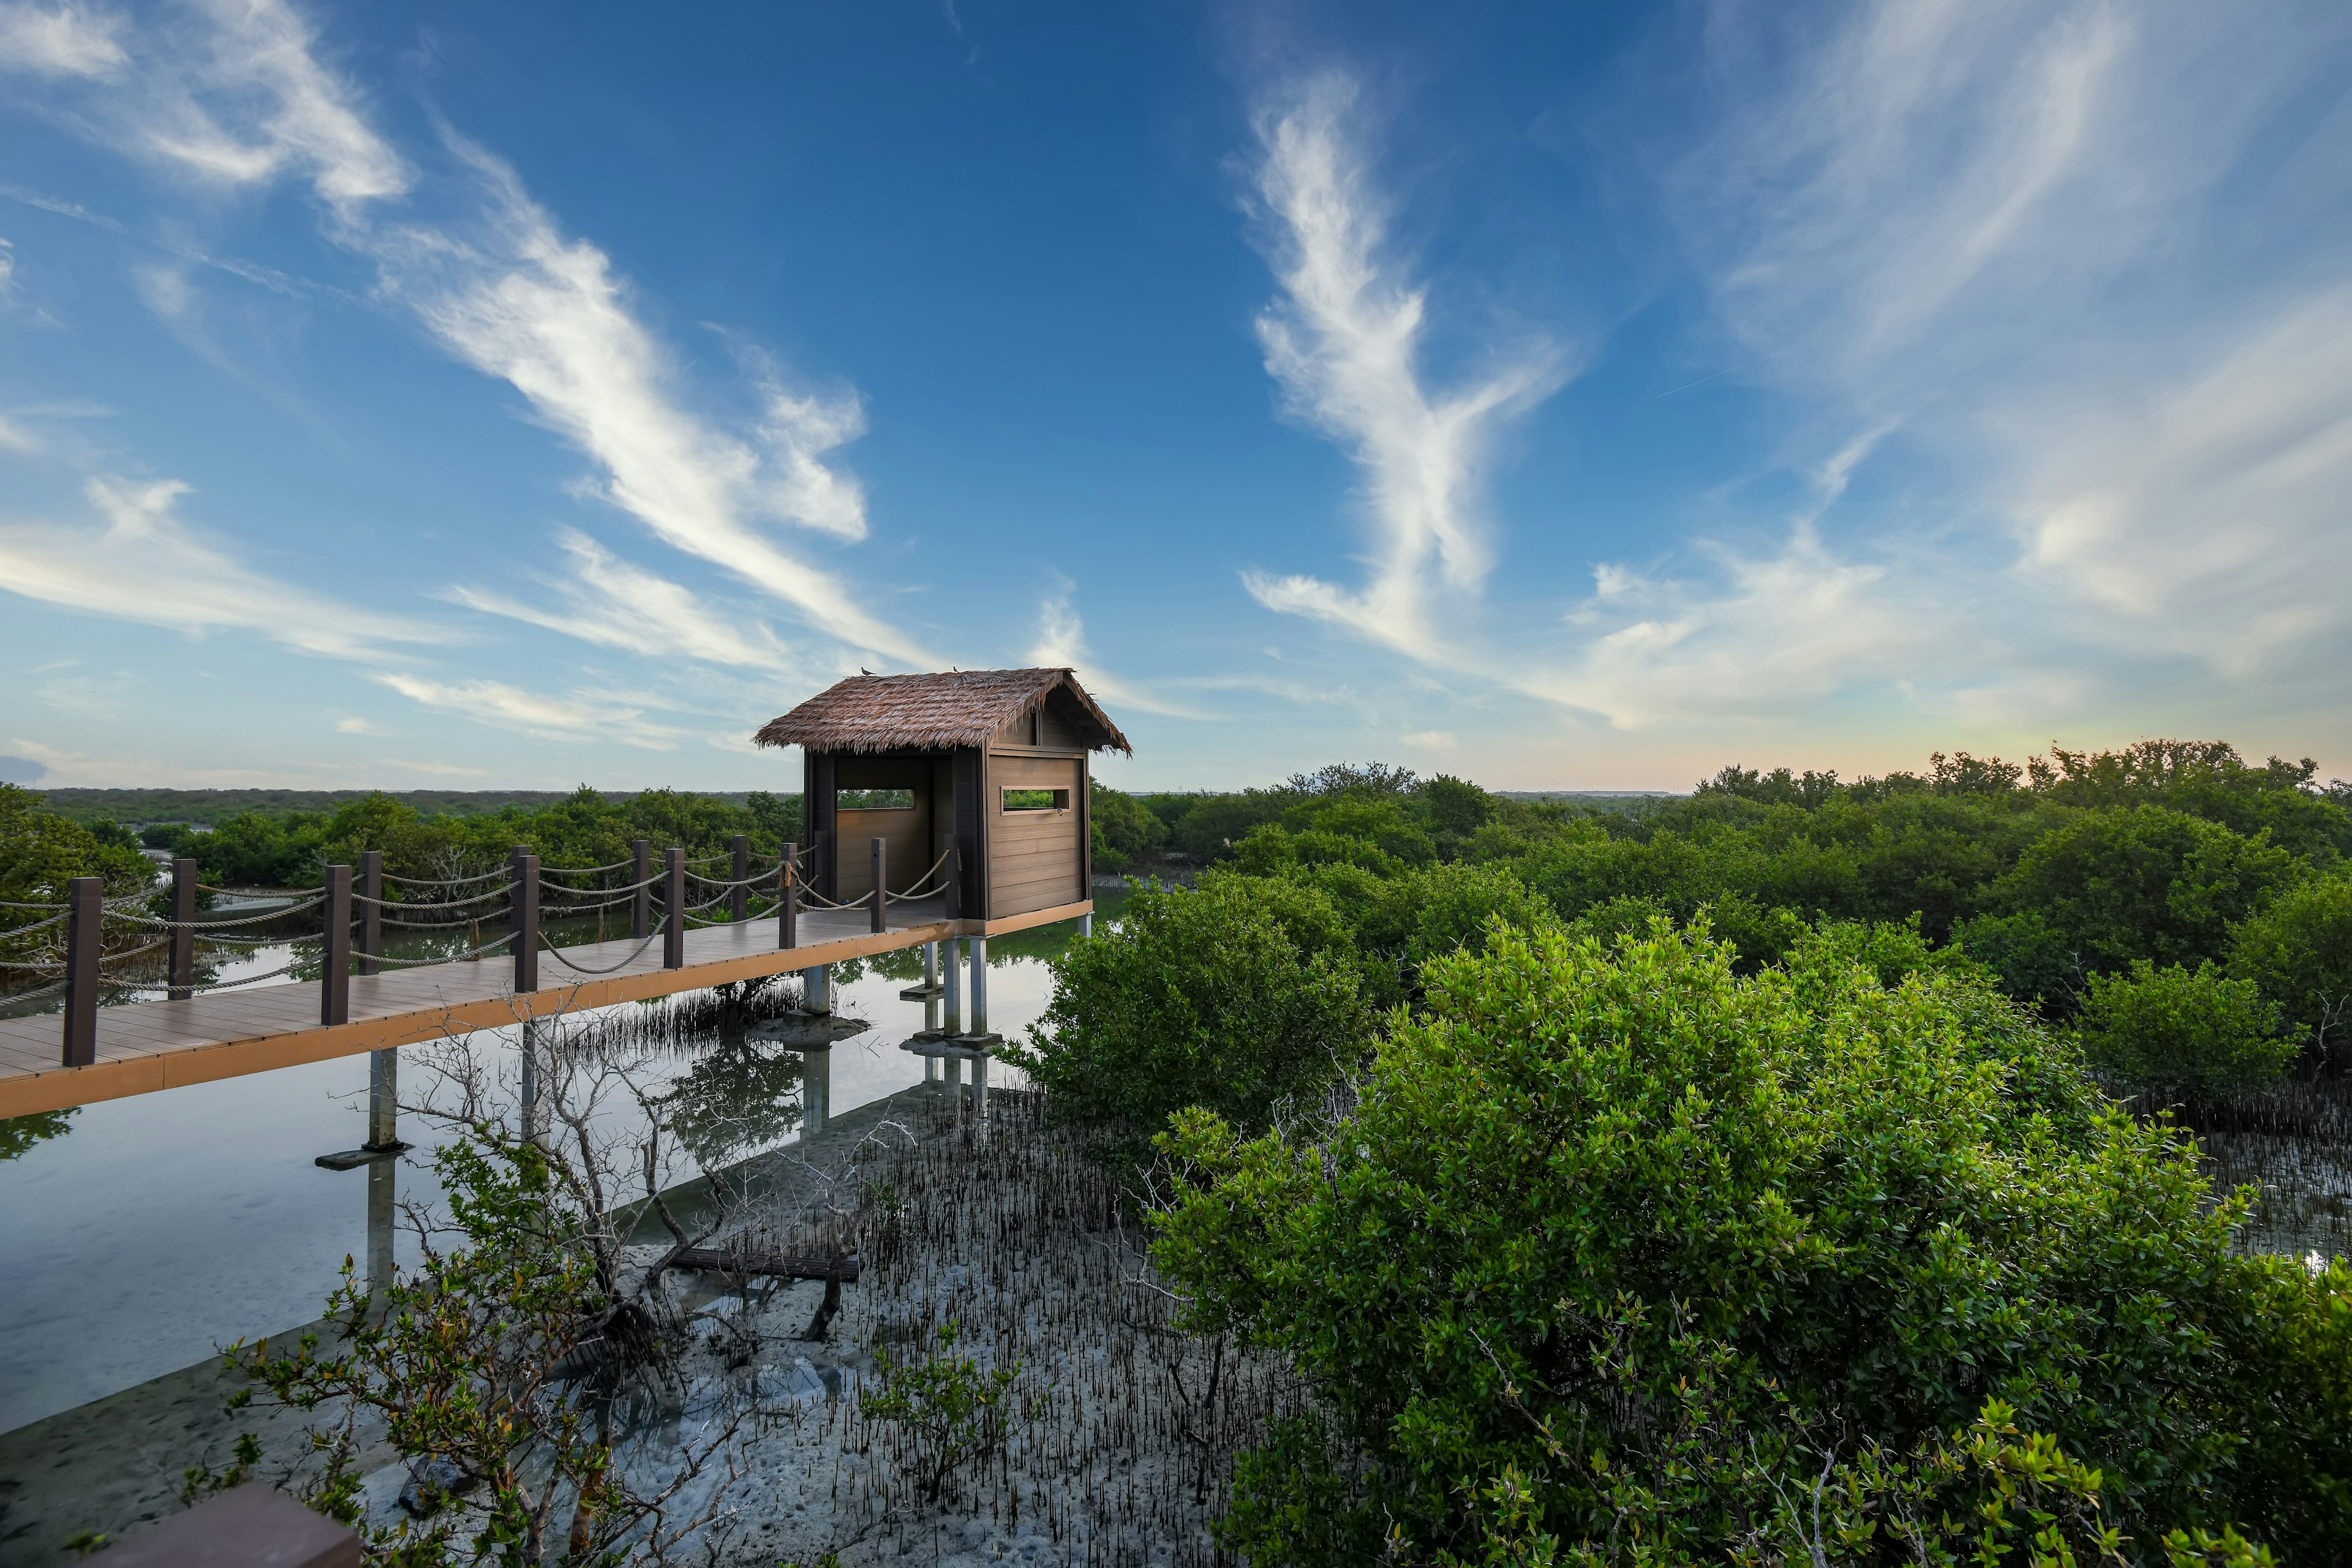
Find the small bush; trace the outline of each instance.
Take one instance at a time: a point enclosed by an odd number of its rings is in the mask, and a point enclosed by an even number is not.
[[[1021,1369],[1018,1363],[983,1372],[973,1358],[953,1354],[959,1336],[958,1321],[950,1318],[937,1333],[938,1352],[921,1360],[895,1360],[885,1354],[879,1362],[881,1391],[861,1395],[858,1408],[866,1419],[887,1421],[897,1426],[912,1452],[912,1478],[925,1497],[937,1501],[957,1465],[992,1454],[1003,1443],[1003,1405]]]
[[[2202,1100],[2259,1091],[2277,1082],[2299,1050],[2297,1042],[2278,1033],[2278,1010],[2252,981],[2228,979],[2216,965],[2157,967],[2142,959],[2123,974],[2091,976],[2079,1026],[2085,1055],[2101,1074],[2126,1092]]]
[[[2310,879],[2287,891],[2267,909],[2246,921],[2233,934],[2228,965],[2233,977],[2255,982],[2324,1058],[2341,1039],[2347,1023],[2352,1023],[2352,875],[2341,870],[2331,876]]]
[[[1285,1097],[1312,1097],[1360,1055],[1373,1026],[1349,949],[1352,935],[1327,898],[1312,887],[1280,879],[1254,879],[1211,873],[1197,889],[1139,891],[1113,930],[1075,942],[1054,962],[1055,994],[1026,1049],[1007,1051],[1049,1094],[1057,1116],[1082,1123],[1129,1129],[1139,1142],[1160,1130],[1173,1110],[1204,1105],[1244,1126],[1263,1126]]]

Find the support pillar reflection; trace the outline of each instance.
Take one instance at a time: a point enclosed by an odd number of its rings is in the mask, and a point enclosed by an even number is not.
[[[370,1293],[379,1295],[393,1283],[395,1258],[396,1179],[397,1160],[389,1158],[373,1161],[368,1167],[367,1258],[367,1281]]]
[[[529,1142],[544,1147],[547,1140],[545,1108],[541,1102],[540,1051],[535,1020],[526,1020],[521,1026],[520,1110],[522,1136]]]
[[[823,1129],[829,1119],[831,1048],[825,1046],[803,1050],[802,1133],[803,1138]]]

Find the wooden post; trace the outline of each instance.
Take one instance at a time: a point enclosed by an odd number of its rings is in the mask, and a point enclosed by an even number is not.
[[[887,931],[887,839],[878,837],[871,839],[869,847],[873,886],[871,898],[870,931],[878,934]]]
[[[798,889],[797,844],[787,842],[782,847],[782,858],[779,875],[778,950],[790,950],[797,944],[796,926]]]
[[[823,897],[838,902],[840,895],[837,870],[833,851],[833,831],[829,829],[818,829],[814,835],[813,875],[811,880]]]
[[[352,870],[349,865],[331,865],[325,868],[325,899],[322,921],[320,1025],[334,1026],[349,1023],[349,988],[352,903]]]
[[[101,878],[73,878],[68,883],[66,978],[67,987],[64,1018],[63,1066],[79,1066],[94,1064],[102,932],[104,884]]]
[[[960,870],[960,848],[951,842],[947,857],[943,873],[943,916],[950,921],[959,920],[961,914]]]
[[[636,885],[633,905],[631,936],[633,940],[642,941],[650,935],[651,928],[651,857],[649,840],[638,838],[632,841],[634,870],[632,879]]]
[[[664,968],[677,969],[685,966],[686,907],[685,849],[673,846],[665,851],[665,905],[668,921],[664,934]]]
[[[359,873],[359,905],[358,973],[370,976],[380,973],[379,960],[382,955],[382,905],[383,880],[382,851],[363,850]]]
[[[748,920],[748,887],[750,840],[746,835],[735,835],[731,841],[731,878],[735,885],[730,890],[730,914],[731,922],[741,923]]]
[[[169,1000],[185,1000],[193,995],[195,934],[194,931],[198,876],[197,862],[192,858],[178,858],[173,861],[172,906],[174,926],[171,935]]]
[[[540,858],[518,847],[514,851],[510,899],[510,928],[513,932],[513,990],[518,995],[537,990],[540,913]]]

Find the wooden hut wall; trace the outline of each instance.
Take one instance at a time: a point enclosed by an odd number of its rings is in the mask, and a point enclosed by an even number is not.
[[[1087,897],[1084,804],[1087,758],[1075,726],[1048,702],[1007,722],[992,738],[987,759],[984,795],[988,917],[1002,918],[1074,903]],[[1060,804],[1051,809],[1006,809],[1008,791],[1057,791]]]

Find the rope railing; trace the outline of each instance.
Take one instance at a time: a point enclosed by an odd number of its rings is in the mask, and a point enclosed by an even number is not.
[[[252,925],[278,921],[289,915],[304,912],[325,902],[324,893],[301,904],[271,910],[247,916],[185,921],[169,920],[159,917],[129,914],[109,911],[106,918],[152,929],[195,931],[200,933],[211,929]]]
[[[463,909],[508,898],[510,889],[501,886],[465,899],[436,901],[397,900],[372,897],[355,892],[352,896],[354,904],[365,904],[385,909],[398,909],[413,910]]]
[[[924,884],[941,873],[956,852],[956,848],[952,844],[908,891],[901,893],[885,893],[886,905],[893,901],[905,901],[928,897],[945,890],[944,878],[938,888],[926,888]]]
[[[395,967],[426,967],[439,964],[475,962],[508,945],[513,941],[515,933],[510,931],[492,942],[480,944],[452,954],[409,959],[397,958],[380,954],[370,955],[372,963]]]
[[[321,984],[320,1023],[331,1026],[349,1021],[352,977],[512,955],[517,991],[535,989],[541,951],[577,976],[610,976],[639,964],[658,942],[665,969],[685,968],[688,931],[779,918],[779,948],[796,946],[793,914],[804,901],[812,910],[873,910],[877,925],[888,902],[931,896],[951,858],[944,854],[908,891],[843,902],[812,892],[800,871],[829,861],[822,842],[754,858],[740,834],[728,853],[688,859],[673,847],[655,864],[648,839],[635,840],[630,858],[600,865],[545,868],[525,848],[506,865],[471,874],[418,877],[385,872],[379,851],[367,851],[355,866],[328,865],[323,884],[288,889],[230,889],[197,881],[194,861],[182,857],[162,885],[109,898],[98,878],[74,878],[63,902],[0,900],[0,911],[37,917],[0,933],[0,952],[23,939],[0,969],[29,987],[0,995],[10,1004],[65,996],[65,1065],[96,1062],[96,1010],[104,996],[163,993],[177,1000],[311,973]],[[590,963],[540,929],[542,917],[558,922],[595,918],[594,945],[618,961]],[[398,958],[383,952],[384,929],[465,944],[457,952]],[[280,948],[288,960],[260,972],[220,979],[221,969],[243,967]],[[632,909],[622,942],[604,937],[609,913]],[[196,910],[204,894],[237,899],[230,910]],[[510,929],[483,942],[484,923],[503,918]],[[305,915],[298,935],[283,929]]]
[[[485,872],[466,876],[424,879],[415,879],[398,876],[388,872],[383,874],[383,880],[390,884],[432,888],[453,888],[510,875],[509,868],[502,866]]]
[[[592,875],[628,868],[634,864],[634,859],[625,859],[601,866],[583,868],[541,867],[541,876],[552,875],[562,876]]]
[[[666,914],[656,921],[647,935],[629,955],[615,964],[605,968],[591,968],[578,964],[566,957],[562,949],[551,942],[542,933],[541,940],[541,948],[570,970],[584,975],[600,976],[614,973],[635,963],[656,941],[666,934],[669,918]]]

